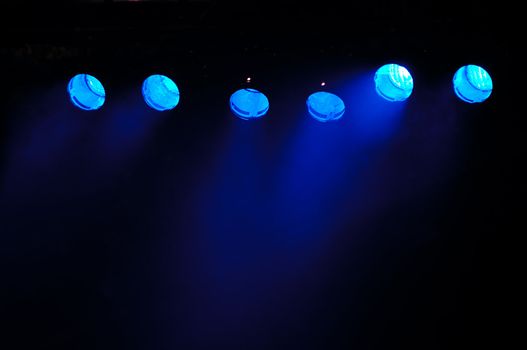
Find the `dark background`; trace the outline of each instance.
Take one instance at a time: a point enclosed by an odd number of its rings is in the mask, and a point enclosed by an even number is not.
[[[501,348],[510,335],[508,312],[511,307],[511,249],[522,231],[514,219],[515,200],[525,193],[517,165],[525,156],[518,113],[509,106],[510,54],[507,26],[500,25],[502,10],[497,5],[471,1],[461,3],[372,1],[362,2],[251,2],[189,1],[122,3],[101,2],[22,2],[1,3],[2,113],[0,123],[0,319],[3,323],[0,349],[406,349]],[[393,105],[376,98],[370,81],[376,68],[388,62],[399,62],[411,70],[416,85],[409,101]],[[486,103],[471,105],[458,101],[451,89],[452,74],[465,63],[484,66],[493,77],[494,91]],[[160,114],[146,108],[139,91],[143,78],[158,72],[174,77],[181,91],[181,101],[176,110]],[[92,73],[104,83],[108,97],[101,111],[77,111],[68,100],[65,87],[70,77],[80,72]],[[272,105],[268,116],[258,121],[240,121],[229,112],[227,98],[251,76],[251,86],[266,92]],[[321,124],[305,115],[305,98],[323,82],[346,101],[345,118],[333,124]]]

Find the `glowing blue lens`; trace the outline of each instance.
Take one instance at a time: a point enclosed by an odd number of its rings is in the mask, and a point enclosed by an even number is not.
[[[376,73],[374,79],[377,93],[382,97],[389,101],[404,101],[411,95],[413,88],[413,80],[411,75],[405,67],[395,64],[388,64],[379,68]]]
[[[105,91],[101,82],[96,78],[90,75],[84,74],[78,74],[69,81],[68,90],[72,103],[77,107],[84,110],[97,110],[105,103]]]
[[[247,88],[245,89],[241,89],[232,94],[230,98],[230,106],[232,111],[240,118],[245,120],[259,118],[265,115],[269,109],[269,102],[267,97],[262,93],[254,89]]]
[[[331,93],[325,92],[316,92],[309,96],[306,102],[308,110],[311,116],[317,120],[324,122],[340,119],[343,115],[345,111],[345,107],[344,103],[340,97]]]
[[[144,99],[148,106],[156,110],[161,111],[171,110],[176,107],[180,99],[180,94],[177,86],[174,81],[167,77],[162,75],[153,75],[144,80],[142,91]]]
[[[453,80],[454,91],[459,98],[464,101],[470,103],[479,103],[485,101],[491,94],[493,87],[492,79],[486,70],[481,67],[474,65],[468,65],[460,68],[455,74]]]

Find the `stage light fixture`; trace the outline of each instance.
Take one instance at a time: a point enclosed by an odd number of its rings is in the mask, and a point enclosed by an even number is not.
[[[456,95],[462,100],[469,103],[479,103],[484,101],[491,95],[493,87],[492,79],[487,71],[481,67],[476,65],[467,65],[458,69],[453,78],[453,85]]]
[[[263,117],[269,111],[269,102],[266,96],[258,90],[250,88],[244,88],[246,89],[241,89],[232,94],[230,98],[230,106],[232,111],[240,118],[245,120]]]
[[[97,110],[105,103],[105,90],[101,82],[93,76],[86,74],[78,74],[69,80],[68,91],[72,103],[77,107],[84,110]]]
[[[156,74],[157,75],[152,75],[145,79],[143,83],[142,90],[143,97],[148,106],[158,111],[165,111],[174,109],[178,105],[180,98],[180,92],[175,82],[167,76]]]
[[[312,94],[309,96],[306,102],[308,111],[312,117],[319,121],[324,122],[337,120],[341,118],[344,114],[345,110],[345,105],[341,98],[334,94],[328,92],[324,92],[320,91]]]
[[[413,80],[411,75],[406,68],[397,64],[388,64],[379,68],[375,74],[374,79],[377,93],[382,97],[389,101],[404,101],[410,96],[413,90]]]

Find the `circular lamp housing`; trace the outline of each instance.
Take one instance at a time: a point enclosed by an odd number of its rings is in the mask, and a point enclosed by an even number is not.
[[[413,90],[413,80],[411,75],[406,68],[397,64],[388,64],[379,68],[376,73],[374,79],[377,93],[386,100],[394,102],[406,100],[411,94]]]
[[[313,118],[319,121],[324,122],[338,120],[344,115],[345,111],[345,107],[344,103],[341,98],[334,94],[327,92],[316,92],[309,96],[306,102],[308,111]]]
[[[246,120],[263,117],[269,111],[269,99],[262,93],[256,89],[248,88],[241,89],[232,94],[230,98],[230,109],[240,118]]]
[[[488,99],[492,92],[493,86],[492,80],[488,72],[480,66],[472,65],[467,65],[458,69],[453,78],[453,87],[456,94],[463,101],[470,103],[480,103]]]
[[[78,74],[69,80],[68,89],[70,99],[75,106],[83,110],[91,111],[101,108],[105,101],[105,90],[101,82],[93,76],[86,74]]]
[[[178,105],[180,98],[180,93],[178,88],[174,81],[166,76],[162,75],[150,75],[144,82],[142,88],[143,97],[148,106],[158,111],[165,111],[174,109]]]

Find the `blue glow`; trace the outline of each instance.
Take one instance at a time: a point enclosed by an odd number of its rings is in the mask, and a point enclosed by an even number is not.
[[[341,119],[340,118],[344,115],[345,109],[344,103],[340,97],[331,93],[325,92],[316,92],[309,96],[306,102],[308,110],[312,117],[319,121],[324,122]]]
[[[152,108],[159,111],[164,111],[174,109],[177,105],[179,103],[180,97],[179,89],[173,80],[163,75],[153,75],[144,80],[142,91],[145,102]]]
[[[389,101],[404,101],[411,95],[413,88],[413,80],[411,75],[405,67],[395,64],[388,64],[379,68],[376,73],[374,79],[377,93],[382,97]]]
[[[462,100],[469,103],[479,103],[485,101],[491,94],[493,87],[492,79],[486,70],[481,67],[474,65],[467,65],[458,69],[454,76],[453,81],[454,90],[457,96]]]
[[[105,103],[105,91],[101,82],[96,78],[90,75],[84,74],[78,74],[69,81],[68,90],[72,103],[77,107],[84,110],[97,110]]]
[[[240,118],[245,120],[259,118],[265,115],[269,109],[269,102],[267,97],[262,93],[254,89],[246,88],[248,89],[241,89],[232,94],[230,100],[230,106],[232,111]]]

